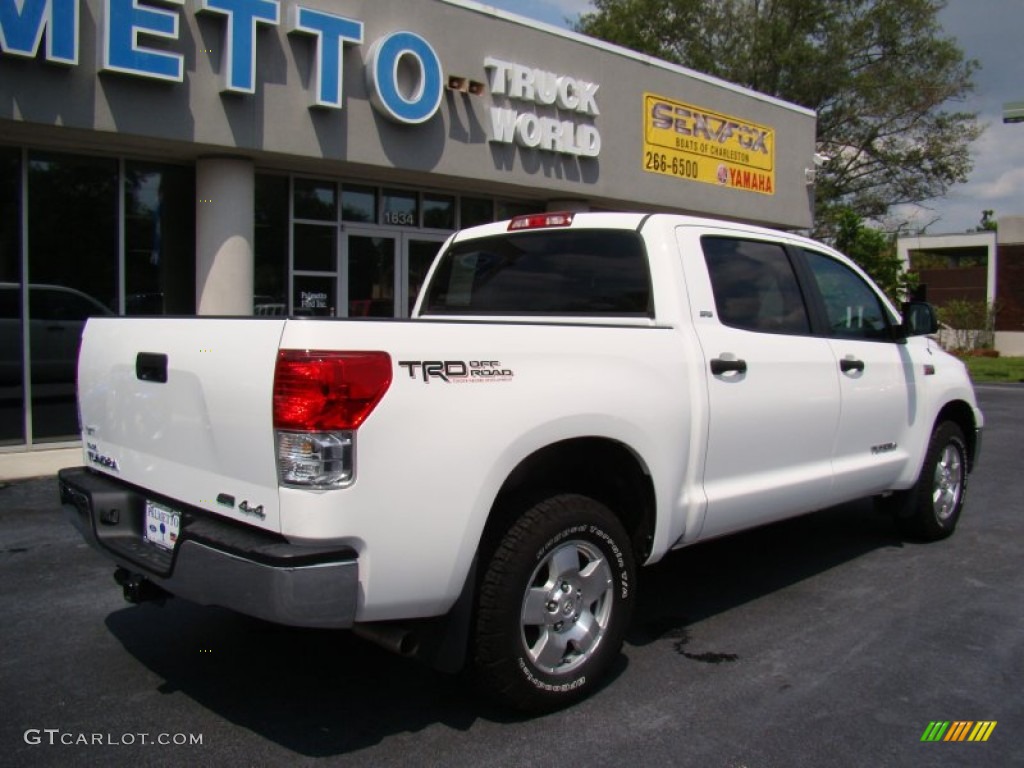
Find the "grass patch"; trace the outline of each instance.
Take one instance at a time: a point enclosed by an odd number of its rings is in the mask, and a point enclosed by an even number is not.
[[[974,383],[1017,382],[1024,382],[1024,357],[1003,357],[993,358],[972,356],[964,359]]]

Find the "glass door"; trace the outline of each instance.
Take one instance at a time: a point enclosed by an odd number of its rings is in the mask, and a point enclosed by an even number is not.
[[[344,291],[347,297],[346,308],[348,317],[408,317],[434,257],[445,240],[444,236],[347,227],[345,228],[346,248],[345,254]]]
[[[406,234],[403,239],[404,243],[405,267],[403,271],[405,277],[404,294],[406,298],[404,303],[405,311],[405,316],[410,316],[429,269],[437,253],[445,241],[446,237],[417,234]]]
[[[383,232],[364,231],[346,228],[346,285],[347,291],[346,316],[351,317],[398,317],[396,301],[399,291],[396,279],[398,272],[399,235]]]

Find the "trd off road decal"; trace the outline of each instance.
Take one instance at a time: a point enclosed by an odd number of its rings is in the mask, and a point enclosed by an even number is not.
[[[511,380],[514,375],[511,369],[502,365],[501,361],[485,360],[461,361],[456,360],[438,361],[399,361],[396,365],[408,372],[408,378],[421,380],[428,383],[433,379],[448,383],[491,383]]]

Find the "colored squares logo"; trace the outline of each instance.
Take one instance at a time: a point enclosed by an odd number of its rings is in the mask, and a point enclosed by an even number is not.
[[[953,742],[979,742],[988,741],[997,723],[996,721],[931,721],[925,730],[921,738],[921,742],[936,742],[940,741]]]

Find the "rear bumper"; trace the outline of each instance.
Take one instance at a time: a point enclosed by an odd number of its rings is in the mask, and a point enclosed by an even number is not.
[[[148,494],[144,490],[83,467],[60,470],[58,475],[61,503],[69,519],[90,545],[128,571],[142,576],[168,592],[201,604],[217,605],[280,624],[306,627],[349,628],[354,623],[359,591],[357,552],[348,547],[293,545],[279,535],[229,522],[174,500]],[[173,550],[164,550],[142,539],[146,499],[160,502],[181,512],[181,532]]]

